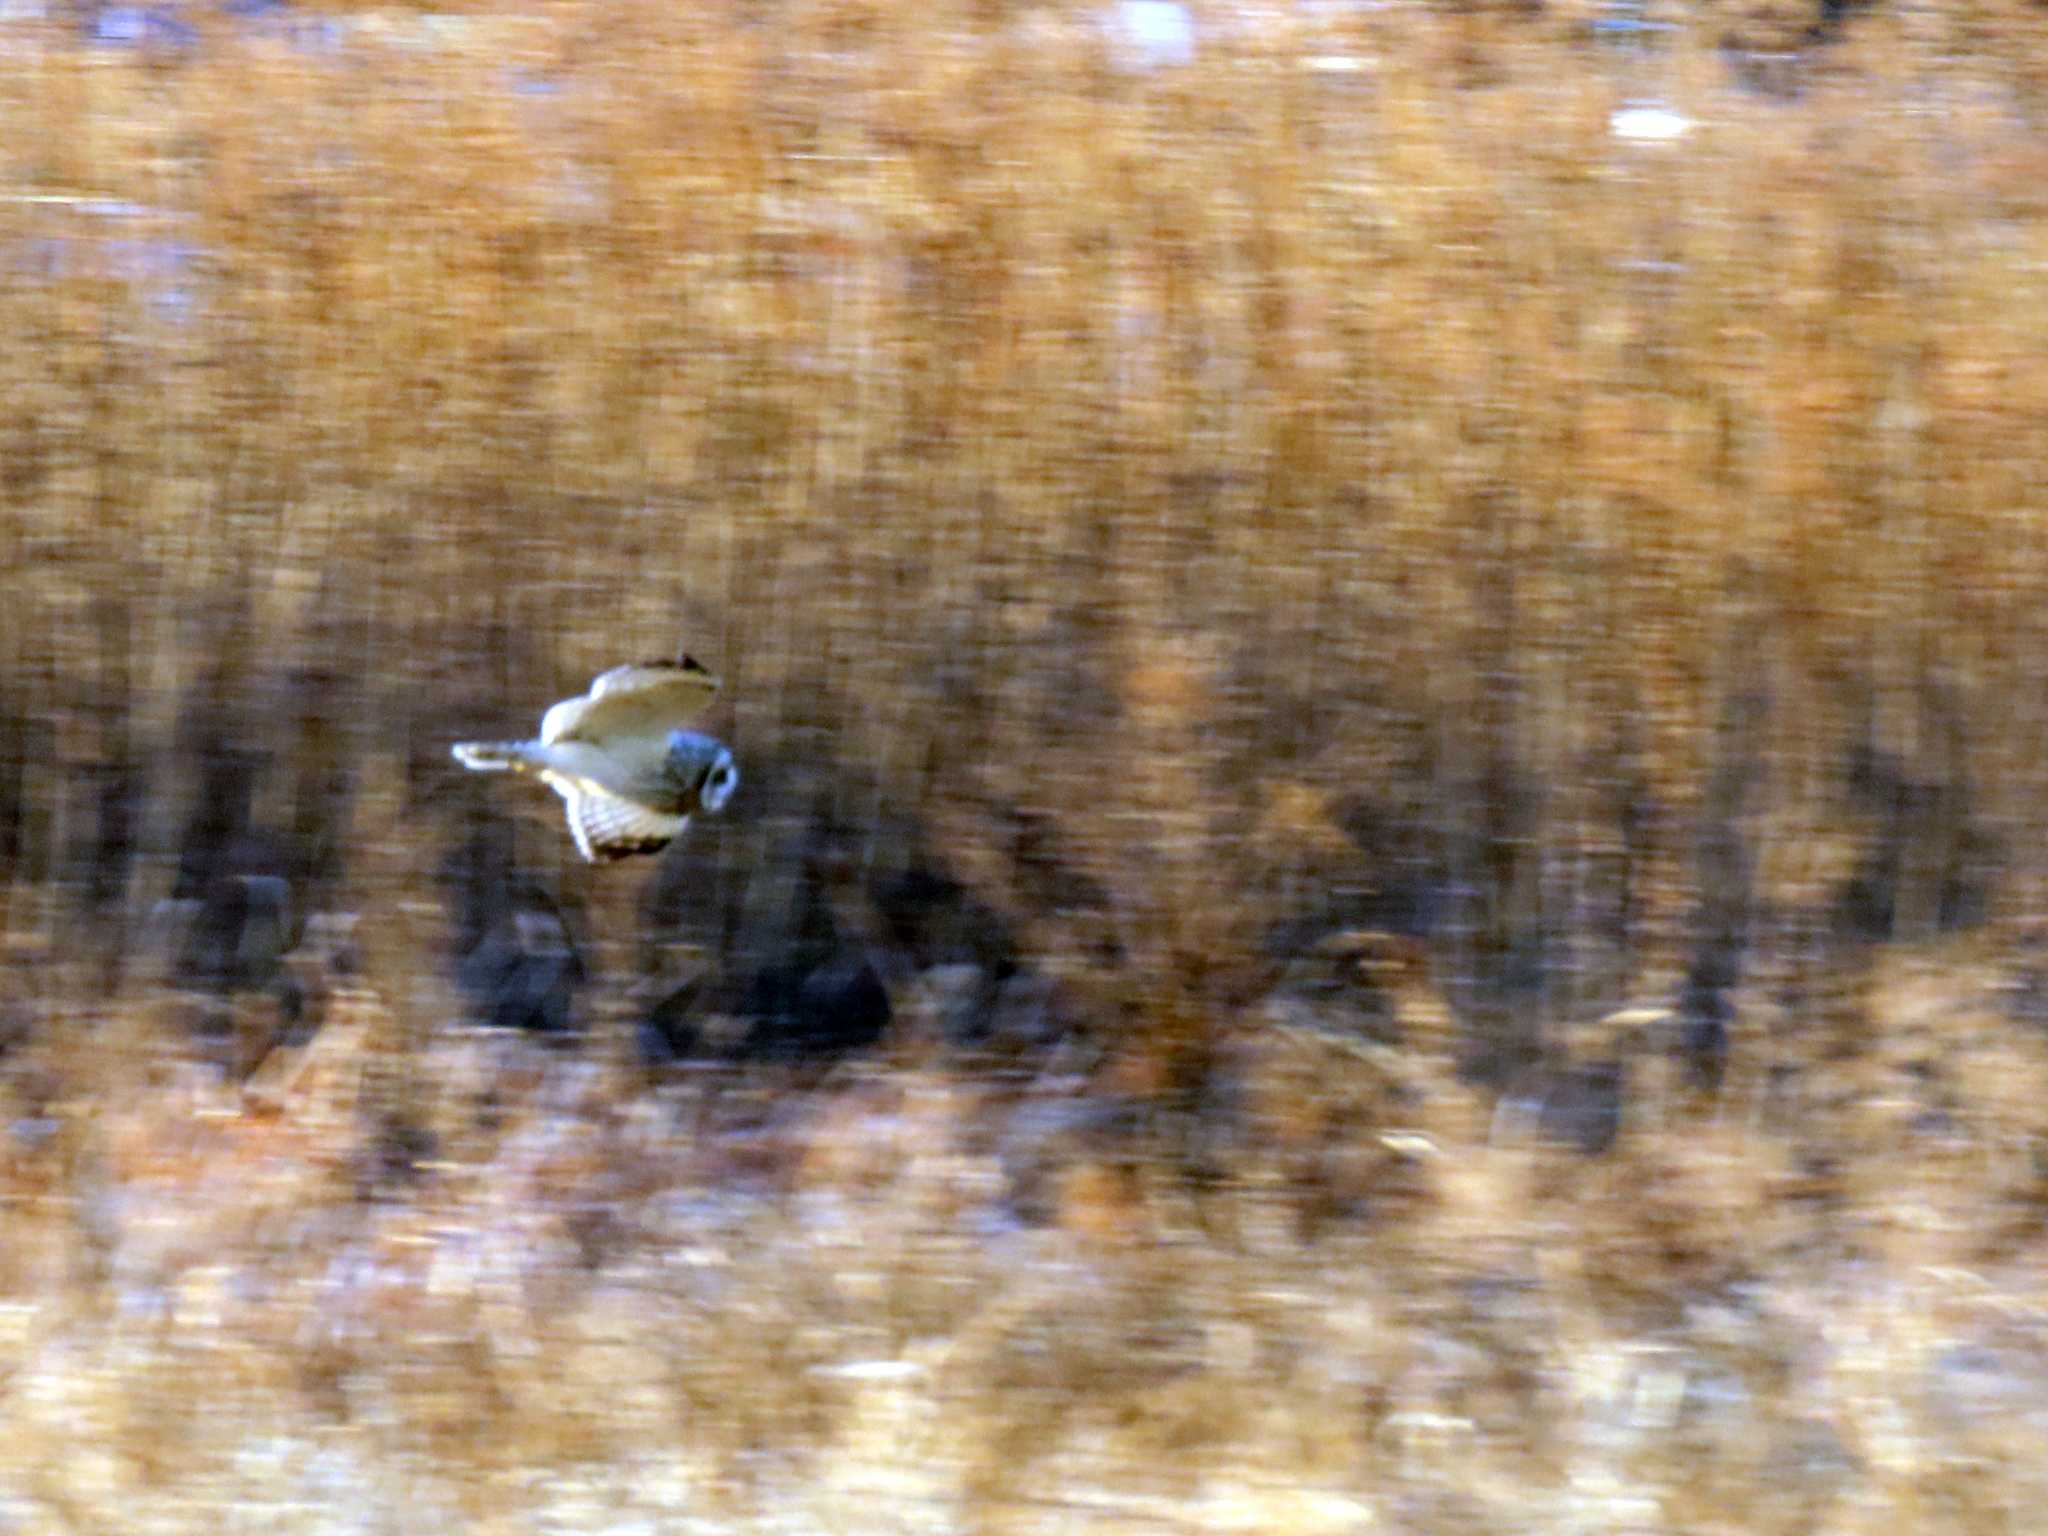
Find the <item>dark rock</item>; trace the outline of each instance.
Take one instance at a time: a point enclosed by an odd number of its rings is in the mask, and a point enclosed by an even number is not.
[[[1678,1048],[1689,1079],[1697,1087],[1710,1093],[1718,1090],[1724,1074],[1729,1040],[1728,1026],[1731,1010],[1725,991],[1695,976],[1689,977],[1681,995],[1679,1010]]]
[[[1612,1148],[1621,1127],[1625,1075],[1620,1061],[1604,1060],[1553,1070],[1536,1091],[1536,1126],[1542,1140],[1574,1147],[1588,1157],[1600,1156]]]
[[[1574,1148],[1594,1158],[1612,1148],[1622,1129],[1622,1089],[1625,1080],[1621,1061],[1591,1061],[1563,1067],[1540,1067],[1528,1075],[1510,1101],[1529,1117],[1540,1140]]]
[[[1000,982],[985,1026],[988,1043],[1017,1051],[1029,1051],[1054,1045],[1067,1034],[1071,1023],[1058,983],[1051,977],[1037,971],[1021,971]]]
[[[692,978],[659,997],[640,1018],[636,1026],[636,1042],[642,1063],[651,1067],[670,1065],[702,1056],[706,1050],[706,1041],[698,1019],[705,989],[701,978]]]
[[[180,971],[188,981],[209,989],[224,992],[260,987],[275,979],[286,944],[289,922],[290,886],[283,878],[263,875],[229,875],[216,880],[199,906],[189,949]]]
[[[126,892],[137,837],[141,796],[140,776],[131,760],[124,756],[100,765],[97,771],[97,829],[89,860],[86,882],[88,904],[94,911],[105,911],[120,902]]]
[[[456,964],[457,981],[471,1000],[480,1021],[494,1027],[555,1035],[572,1029],[574,997],[586,974],[580,951],[559,907],[543,892],[531,885],[515,890]]]
[[[863,954],[846,953],[799,974],[794,967],[763,971],[752,982],[745,1012],[755,1020],[742,1046],[742,1054],[751,1058],[784,1060],[839,1055],[871,1046],[881,1038],[892,1016],[888,995],[876,970]]]
[[[258,833],[242,833],[229,846],[207,858],[204,882],[186,909],[191,915],[173,956],[173,975],[183,984],[222,994],[269,988],[280,983],[283,958],[296,942],[293,889],[288,856],[275,840]]]
[[[55,759],[49,722],[17,716],[0,718],[0,879],[41,877],[34,856],[41,831],[48,818],[47,808],[39,809],[31,792],[31,765],[49,763]]]
[[[192,809],[182,836],[177,870],[171,894],[174,899],[202,899],[224,872],[230,853],[247,830],[255,785],[263,765],[258,757],[215,745],[201,749],[202,760]]]
[[[470,836],[450,851],[439,872],[453,909],[455,976],[478,1021],[493,1027],[559,1035],[572,1029],[574,996],[587,974],[566,912],[549,893],[517,872],[512,855],[510,826],[491,818],[482,818]]]
[[[959,882],[925,864],[913,863],[908,869],[876,882],[869,893],[889,943],[906,954],[915,968],[925,971],[940,965],[969,964],[977,966],[998,982],[1018,966],[1018,948],[1007,924],[995,910],[971,895]]]

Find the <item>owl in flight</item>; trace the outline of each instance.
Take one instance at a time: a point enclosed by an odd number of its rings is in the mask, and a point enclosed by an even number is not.
[[[569,828],[584,859],[594,862],[659,851],[684,830],[693,812],[720,812],[740,782],[732,752],[714,738],[680,728],[710,704],[720,687],[719,679],[687,656],[679,663],[641,663],[615,667],[596,678],[586,694],[556,703],[544,714],[538,739],[520,742],[464,742],[453,745],[453,757],[471,770],[534,773],[564,798]]]

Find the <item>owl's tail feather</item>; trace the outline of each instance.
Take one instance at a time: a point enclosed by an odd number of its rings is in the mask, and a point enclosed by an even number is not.
[[[462,742],[452,745],[452,756],[467,768],[477,771],[529,771],[541,766],[529,742]]]

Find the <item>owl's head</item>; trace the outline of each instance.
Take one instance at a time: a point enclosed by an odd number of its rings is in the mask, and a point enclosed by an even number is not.
[[[716,739],[698,733],[679,730],[670,733],[665,769],[701,812],[716,813],[722,809],[738,786],[740,774],[731,751]]]

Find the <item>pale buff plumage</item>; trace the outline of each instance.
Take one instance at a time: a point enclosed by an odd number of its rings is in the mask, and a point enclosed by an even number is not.
[[[713,738],[683,729],[716,699],[720,680],[687,657],[680,664],[644,663],[616,667],[597,677],[586,694],[558,702],[545,712],[538,738],[528,741],[455,743],[454,758],[473,770],[533,773],[563,797],[570,831],[585,860],[597,861],[659,851],[684,830],[694,812],[718,813],[738,786],[739,774],[730,750]]]

